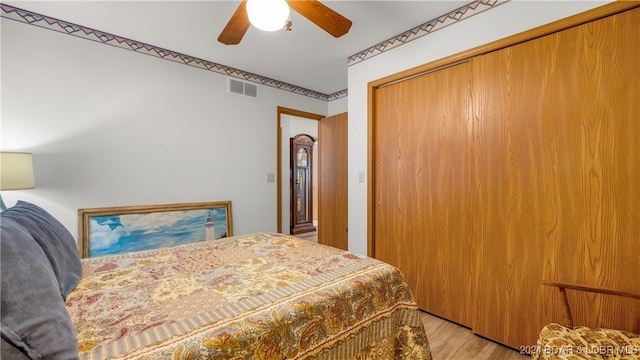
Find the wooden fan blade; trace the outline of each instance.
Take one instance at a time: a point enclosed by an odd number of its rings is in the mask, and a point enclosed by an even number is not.
[[[348,33],[352,23],[351,21],[328,7],[324,5],[317,0],[287,0],[288,5],[294,10],[336,38]]]
[[[242,0],[240,4],[219,36],[218,41],[226,45],[234,45],[239,44],[250,25],[250,23],[246,9],[246,0]]]

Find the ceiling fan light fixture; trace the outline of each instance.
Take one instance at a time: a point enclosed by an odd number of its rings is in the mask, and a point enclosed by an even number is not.
[[[274,31],[283,29],[287,20],[289,19],[290,10],[285,0],[247,0],[246,7],[248,17],[252,25],[261,30],[266,31]]]

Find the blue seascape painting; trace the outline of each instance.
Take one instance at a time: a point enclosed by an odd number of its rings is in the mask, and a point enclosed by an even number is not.
[[[116,215],[109,215],[92,217],[90,222],[89,237],[90,257],[116,254],[126,252],[145,250],[215,239],[227,237],[227,215],[225,207],[206,209],[171,211]]]

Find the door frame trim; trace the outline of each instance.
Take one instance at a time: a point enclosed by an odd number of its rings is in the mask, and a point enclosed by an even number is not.
[[[277,165],[276,178],[277,210],[277,225],[276,230],[278,233],[282,233],[282,211],[283,207],[282,202],[282,183],[283,179],[281,178],[282,158],[282,138],[281,115],[288,115],[306,118],[311,120],[315,120],[319,121],[327,116],[294,109],[278,106],[277,109],[276,131],[277,135],[277,150],[276,152],[277,156],[276,167]]]

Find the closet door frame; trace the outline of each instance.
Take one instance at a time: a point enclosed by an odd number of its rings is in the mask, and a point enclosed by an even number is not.
[[[368,165],[371,180],[368,186],[368,256],[376,257],[376,238],[376,212],[378,201],[378,189],[380,180],[377,176],[377,161],[376,154],[380,152],[377,135],[379,125],[377,121],[378,117],[377,111],[379,104],[377,104],[378,94],[381,88],[393,83],[451,66],[464,61],[470,61],[474,58],[544,36],[620,13],[640,6],[639,2],[625,2],[619,1],[534,29],[500,40],[417,67],[370,83],[368,89],[369,119],[368,117],[369,133]],[[493,339],[513,347],[526,344],[518,338],[516,345],[516,340]],[[550,313],[544,313],[545,320],[541,320],[542,316],[538,313],[534,322],[545,322]],[[537,309],[540,299],[530,299],[534,303],[533,310]],[[543,293],[546,299],[555,295],[548,296],[546,289]],[[531,286],[541,287],[541,284],[527,284]],[[503,337],[499,333],[494,336]],[[491,334],[483,334],[487,336],[492,337]],[[545,265],[541,263],[540,268]],[[508,334],[504,336],[511,338]],[[534,339],[528,341],[533,343]],[[477,255],[482,258],[481,254]],[[481,311],[478,307],[477,311]]]

